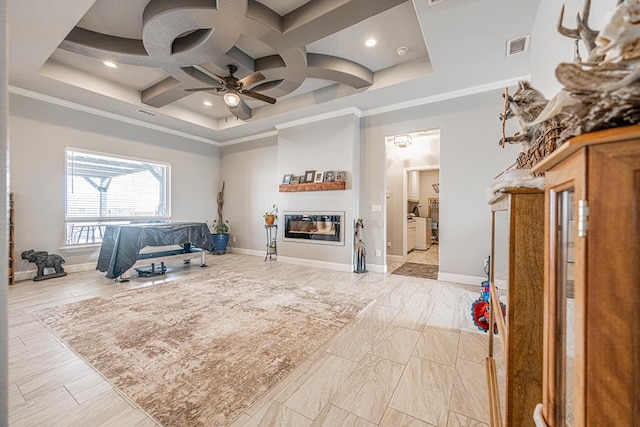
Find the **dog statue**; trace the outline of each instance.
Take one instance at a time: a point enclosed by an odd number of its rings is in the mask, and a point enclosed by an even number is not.
[[[65,261],[60,255],[54,254],[50,254],[45,251],[35,251],[33,249],[22,252],[21,258],[36,264],[37,268],[37,273],[33,280],[36,281],[57,277],[62,277],[67,275],[62,266]],[[44,275],[44,268],[54,268],[55,273]]]

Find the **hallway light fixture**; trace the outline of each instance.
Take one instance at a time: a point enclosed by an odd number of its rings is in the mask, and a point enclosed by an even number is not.
[[[410,135],[397,135],[393,137],[393,144],[400,148],[405,148],[411,145],[412,143],[412,139]]]

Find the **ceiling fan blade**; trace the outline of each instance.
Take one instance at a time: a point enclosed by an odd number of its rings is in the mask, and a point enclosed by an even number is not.
[[[255,72],[237,81],[238,85],[239,84],[243,87],[249,87],[254,84],[265,79],[265,76],[260,72]]]
[[[224,85],[226,83],[225,79],[213,73],[202,66],[200,65],[193,65],[193,68],[199,71],[205,75],[211,78],[216,80],[219,84]]]
[[[272,104],[276,104],[276,99],[259,93],[244,89],[239,92],[243,95],[246,95],[253,98]]]
[[[209,91],[214,90],[218,91],[224,88],[222,87],[203,87],[201,88],[191,88],[183,89],[188,92]]]

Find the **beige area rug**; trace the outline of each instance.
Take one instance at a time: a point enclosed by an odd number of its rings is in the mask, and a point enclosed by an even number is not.
[[[431,279],[437,280],[438,275],[439,267],[438,265],[425,264],[406,262],[392,272],[392,274]]]
[[[259,280],[228,272],[214,277],[199,275],[193,278],[127,291],[105,298],[96,298],[34,312],[35,316],[115,385],[160,423],[167,426],[226,426],[254,401],[276,384],[372,301],[363,298],[271,280]]]

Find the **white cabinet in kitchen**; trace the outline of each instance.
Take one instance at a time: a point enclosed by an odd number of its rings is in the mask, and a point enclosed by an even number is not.
[[[416,224],[415,245],[415,249],[420,250],[427,250],[427,218],[423,217],[416,217],[415,220]]]
[[[407,222],[407,252],[409,252],[414,249],[415,249],[416,243],[416,220],[414,219],[408,219]]]
[[[407,197],[409,201],[418,202],[420,197],[420,171],[408,171],[407,193]]]

